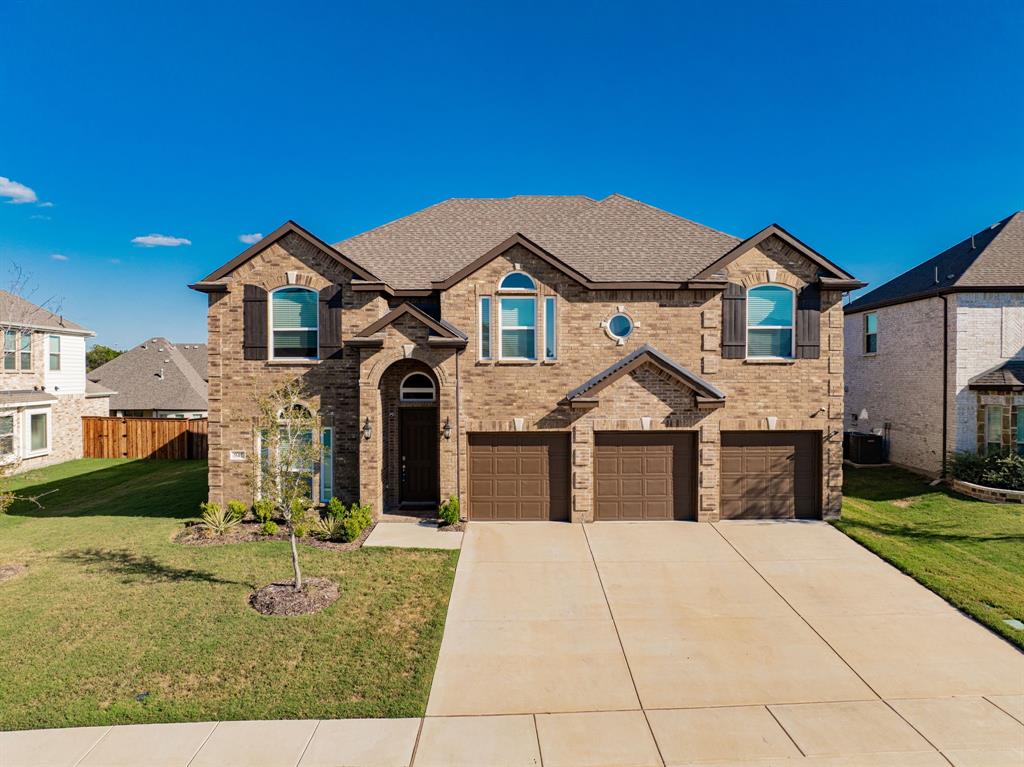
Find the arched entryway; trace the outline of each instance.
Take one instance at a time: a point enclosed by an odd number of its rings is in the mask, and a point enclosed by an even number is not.
[[[385,510],[429,508],[436,507],[439,501],[439,457],[440,436],[439,413],[439,384],[433,372],[424,362],[413,359],[403,359],[392,364],[382,375],[379,386],[385,426],[383,437],[384,460],[382,468]]]

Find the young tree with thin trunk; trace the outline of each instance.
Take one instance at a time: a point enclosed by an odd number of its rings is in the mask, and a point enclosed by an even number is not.
[[[260,446],[258,454],[252,455],[254,496],[271,500],[279,517],[284,520],[289,534],[294,574],[294,587],[298,592],[304,588],[298,554],[296,528],[304,525],[313,503],[313,489],[321,458],[322,426],[319,411],[309,404],[310,399],[297,379],[267,395],[256,397],[257,413],[253,437]]]

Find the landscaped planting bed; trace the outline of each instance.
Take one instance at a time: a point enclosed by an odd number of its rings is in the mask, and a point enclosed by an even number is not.
[[[288,541],[264,538],[225,545],[189,546],[175,542],[186,520],[195,519],[206,494],[206,462],[83,460],[41,470],[16,479],[35,493],[52,490],[42,512],[22,505],[0,519],[0,567],[19,565],[18,575],[0,582],[0,730],[143,722],[294,718],[401,717],[423,715],[439,647],[457,556],[456,552],[366,548],[343,550],[299,544],[303,576],[337,583],[340,597],[327,608],[312,615],[266,617],[249,606],[252,593],[269,583],[288,583],[293,575]]]

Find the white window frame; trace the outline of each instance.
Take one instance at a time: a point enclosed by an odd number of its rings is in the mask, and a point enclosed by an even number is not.
[[[796,290],[789,286],[776,283],[762,283],[748,288],[746,294],[746,315],[745,340],[746,358],[754,360],[788,360],[795,359],[796,337],[796,323],[797,297]],[[791,308],[791,321],[789,325],[765,325],[751,326],[750,321],[750,292],[763,287],[771,287],[782,288],[790,292],[792,296]],[[762,355],[750,356],[750,329],[761,330],[790,330],[791,342],[789,355],[783,356]]]
[[[47,340],[47,368],[49,371],[60,372],[62,369],[62,343],[60,335],[50,334]],[[53,367],[53,358],[54,354],[52,350],[52,342],[55,338],[57,342],[57,367]]]
[[[51,408],[49,406],[40,408],[32,408],[24,410],[23,429],[23,437],[21,441],[23,446],[23,458],[32,458],[47,455],[52,452],[52,427],[53,421]],[[33,415],[46,415],[46,445],[44,449],[33,450],[31,446],[32,440],[31,420]]]
[[[18,345],[18,353],[17,364],[20,370],[24,371],[32,369],[32,332],[23,330],[19,332],[17,347]],[[25,359],[25,355],[28,355],[28,365],[24,365]]]
[[[334,458],[335,444],[333,433],[333,427],[321,427],[321,456],[315,473],[316,478],[313,484],[316,489],[318,498],[313,499],[315,503],[326,504],[331,498],[325,497],[324,466],[328,465],[331,478],[331,489],[333,497],[334,483],[333,462]],[[255,434],[255,446],[257,485],[257,499],[262,497],[260,491],[263,468],[262,453],[262,444],[263,436],[261,431],[257,430]],[[323,433],[331,433],[331,459],[329,463],[324,461]]]
[[[497,297],[498,335],[498,343],[497,356],[498,361],[535,362],[543,358],[543,352],[538,355],[538,340],[543,343],[543,337],[538,338],[538,328],[542,326],[538,318],[539,297],[537,280],[521,269],[517,268],[502,276],[498,283]],[[503,312],[502,303],[505,298],[514,299],[533,299],[533,326],[505,326],[503,322]],[[533,334],[534,357],[517,357],[505,356],[503,350],[503,334],[505,330],[531,330]],[[505,288],[501,286],[510,275],[521,274],[531,281],[533,288]]]
[[[14,462],[17,460],[18,442],[16,431],[17,415],[17,411],[0,411],[0,418],[11,418],[11,453],[0,453],[0,464]]]
[[[19,331],[11,330],[0,332],[0,373],[4,372],[9,373],[16,373],[19,368]],[[11,351],[7,349],[7,341],[8,337],[13,339]],[[9,354],[13,364],[9,369],[6,365],[6,361]]]
[[[399,401],[406,403],[432,403],[437,401],[437,392],[436,387],[432,379],[427,373],[420,371],[413,371],[405,376],[400,383],[399,392]],[[426,378],[430,381],[430,385],[429,389],[424,387],[407,387],[406,383],[408,379],[415,376],[422,376]],[[418,392],[419,393],[430,393],[430,399],[411,398],[407,400],[406,395],[407,390],[410,393]]]
[[[544,349],[543,358],[546,361],[555,361],[558,357],[558,346],[559,336],[557,328],[557,322],[558,310],[556,296],[543,296],[543,309],[542,313],[543,319],[543,332],[542,336]],[[548,354],[547,334],[550,328],[552,334],[551,355]],[[548,308],[551,307],[551,319],[549,328]]]
[[[276,359],[288,361],[301,362],[319,361],[319,292],[301,285],[284,285],[270,291],[267,304],[268,339],[268,359],[272,360]],[[302,290],[313,294],[316,298],[316,305],[317,326],[311,327],[281,328],[281,332],[313,331],[315,335],[315,345],[316,355],[312,357],[276,357],[275,352],[275,330],[273,318],[273,302],[274,296],[278,291],[289,290]]]
[[[606,333],[610,339],[616,341],[617,345],[624,345],[627,339],[632,336],[636,329],[637,325],[633,317],[627,311],[615,311],[603,325]],[[630,322],[630,331],[625,335],[618,335],[613,332],[611,328],[612,321],[619,316],[625,317]]]
[[[488,295],[478,297],[478,359],[485,361],[489,361],[493,359],[493,340],[491,332],[491,327],[493,319],[493,309],[494,301],[493,297]],[[485,313],[483,308],[485,300],[487,303],[487,327],[486,338],[484,331],[484,317]],[[488,352],[485,356],[483,347],[485,339],[487,342]]]

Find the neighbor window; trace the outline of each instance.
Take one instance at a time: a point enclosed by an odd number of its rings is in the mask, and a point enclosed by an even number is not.
[[[58,372],[61,368],[61,340],[60,336],[51,335],[49,338],[49,370]]]
[[[6,371],[12,371],[16,369],[16,360],[17,338],[16,333],[8,331],[3,334],[3,369]]]
[[[869,313],[865,315],[865,336],[864,347],[865,353],[877,353],[877,315],[874,313]]]
[[[556,297],[545,297],[545,316],[544,321],[545,343],[545,359],[553,361],[556,357]]]
[[[749,290],[747,296],[747,357],[788,358],[793,357],[794,292],[787,287],[776,285],[762,285]]]
[[[985,448],[986,452],[998,452],[1002,450],[1003,444],[1002,440],[1003,430],[1003,406],[990,405],[985,407]]]
[[[1017,454],[1024,456],[1024,408],[1017,408],[1015,412],[1015,445]]]
[[[286,287],[273,291],[271,302],[272,358],[316,359],[318,355],[318,293],[309,289],[294,287]]]
[[[14,415],[10,414],[0,415],[0,460],[8,458],[12,456],[14,452],[14,438],[13,434],[14,420]]]
[[[28,428],[29,436],[29,453],[32,455],[49,451],[49,413],[44,411],[42,412],[31,412],[27,413]]]
[[[479,306],[479,358],[483,360],[487,360],[491,359],[491,312],[492,300],[490,296],[480,297]]]
[[[435,391],[434,384],[431,378],[423,373],[411,373],[404,378],[400,386],[400,401],[405,402],[429,402],[435,400]]]
[[[31,370],[31,344],[32,338],[31,333],[23,331],[20,335],[20,366],[22,370]]]

